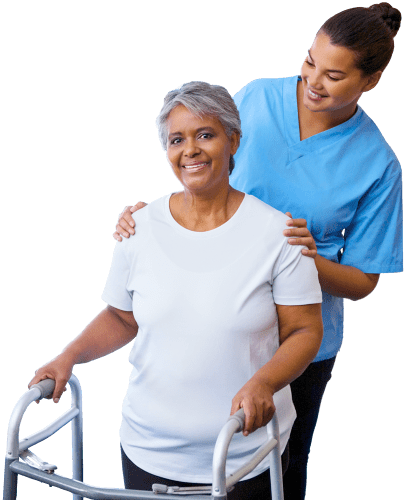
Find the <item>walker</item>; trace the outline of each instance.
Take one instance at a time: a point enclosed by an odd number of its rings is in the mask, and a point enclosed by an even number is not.
[[[278,424],[276,413],[267,427],[268,439],[246,463],[232,475],[225,477],[226,459],[230,442],[234,434],[241,431],[244,425],[244,414],[242,409],[230,417],[219,433],[214,450],[212,469],[212,484],[199,487],[170,487],[163,485],[153,485],[153,491],[144,491],[93,487],[83,483],[83,459],[82,406],[81,388],[78,380],[73,374],[69,381],[72,399],[71,408],[55,421],[39,432],[19,442],[19,427],[25,411],[32,402],[45,398],[53,393],[55,381],[48,379],[32,386],[20,399],[13,410],[9,423],[5,467],[3,500],[15,500],[17,496],[17,480],[19,474],[69,492],[73,494],[73,500],[92,499],[123,500],[176,500],[177,495],[185,495],[186,500],[226,500],[228,491],[241,479],[249,473],[268,455],[270,460],[271,492],[273,500],[283,500],[282,474]],[[72,443],[73,479],[55,474],[56,466],[43,461],[28,449],[51,436],[72,420]]]

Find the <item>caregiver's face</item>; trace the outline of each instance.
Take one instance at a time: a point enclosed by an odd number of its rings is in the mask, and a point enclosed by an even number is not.
[[[228,183],[228,172],[230,156],[236,153],[239,137],[234,132],[229,139],[221,123],[216,117],[208,115],[200,117],[196,116],[183,105],[179,105],[168,115],[167,126],[168,130],[167,149],[167,156],[176,176],[187,190],[201,193]]]
[[[368,90],[369,78],[355,66],[355,55],[350,49],[330,44],[330,38],[321,31],[315,39],[301,70],[302,83],[304,92],[303,103],[309,110],[317,112],[321,111],[328,112],[333,112],[337,110],[345,110],[354,111],[358,100],[364,91]]]

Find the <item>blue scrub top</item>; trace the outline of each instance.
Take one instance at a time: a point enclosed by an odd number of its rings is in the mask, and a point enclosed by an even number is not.
[[[299,76],[281,79],[264,79],[253,81],[236,94],[234,98],[240,113],[243,133],[239,150],[235,156],[235,168],[230,178],[231,185],[235,188],[255,196],[282,212],[291,212],[293,218],[305,218],[317,245],[318,253],[329,260],[358,268],[366,273],[402,272],[402,207],[401,168],[397,158],[374,123],[359,106],[353,118],[340,125],[304,140],[300,142],[297,100],[297,83]],[[341,346],[343,334],[343,299],[323,292],[323,311],[324,336],[321,348],[314,362],[328,359],[336,355]]]

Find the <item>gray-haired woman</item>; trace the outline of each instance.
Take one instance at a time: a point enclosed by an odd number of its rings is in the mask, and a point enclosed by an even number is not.
[[[158,120],[160,137],[173,170],[183,186],[183,191],[166,196],[152,203],[134,215],[136,237],[117,244],[103,296],[108,305],[57,358],[37,371],[31,385],[46,377],[57,380],[53,400],[58,401],[76,363],[84,363],[110,353],[135,339],[130,358],[133,368],[124,402],[121,432],[122,459],[126,488],[150,489],[152,483],[181,484],[210,483],[213,447],[219,430],[229,414],[243,407],[246,415],[244,435],[235,439],[227,469],[229,474],[238,467],[245,456],[254,452],[265,438],[265,426],[278,408],[282,450],[286,445],[295,417],[289,383],[302,373],[317,353],[322,339],[321,292],[314,260],[301,254],[302,247],[289,245],[281,233],[288,217],[253,197],[229,187],[229,176],[241,134],[239,114],[233,100],[224,88],[200,82],[193,82],[168,94]],[[267,462],[263,463],[228,495],[233,499],[263,499],[271,497]]]

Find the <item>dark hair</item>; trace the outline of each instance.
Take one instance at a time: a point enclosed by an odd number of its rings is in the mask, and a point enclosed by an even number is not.
[[[326,21],[319,31],[324,32],[330,39],[331,44],[348,48],[356,54],[356,66],[367,75],[371,75],[378,71],[383,71],[391,59],[394,48],[394,38],[398,32],[401,22],[401,12],[394,8],[388,3],[384,3],[375,4],[368,8],[360,7],[348,9],[337,14]]]

